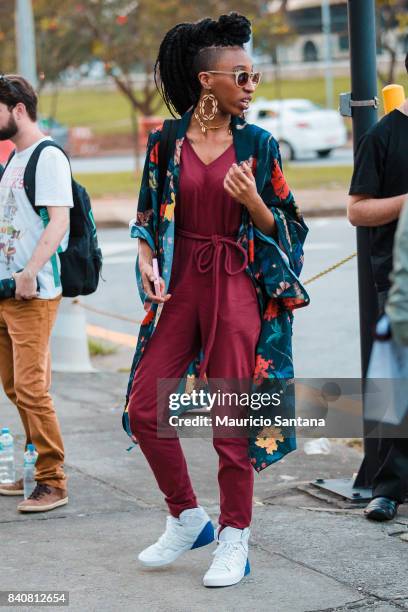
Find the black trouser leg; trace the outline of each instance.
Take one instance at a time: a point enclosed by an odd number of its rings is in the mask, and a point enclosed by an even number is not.
[[[379,450],[381,461],[381,466],[377,472],[373,480],[373,497],[384,496],[397,500],[399,503],[403,503],[408,492],[408,439],[404,438],[384,438],[380,440]]]

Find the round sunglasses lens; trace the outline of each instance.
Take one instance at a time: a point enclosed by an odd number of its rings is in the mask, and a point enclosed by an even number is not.
[[[254,73],[253,72],[252,81],[254,85],[258,85],[260,80],[260,73],[258,72]]]
[[[248,82],[249,78],[249,74],[246,72],[239,72],[237,76],[237,83],[239,87],[241,87],[245,86]]]

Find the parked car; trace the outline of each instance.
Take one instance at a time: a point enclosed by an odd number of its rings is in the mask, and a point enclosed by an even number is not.
[[[304,154],[312,152],[321,158],[328,157],[334,148],[344,146],[347,141],[347,134],[344,121],[337,111],[324,109],[310,100],[302,99],[269,100],[259,97],[249,108],[245,115],[247,122],[255,124],[271,132],[279,143],[282,158],[286,160],[293,160],[300,157]]]

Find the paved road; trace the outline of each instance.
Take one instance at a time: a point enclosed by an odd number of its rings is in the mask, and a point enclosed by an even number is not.
[[[119,155],[114,156],[91,158],[77,158],[72,160],[72,166],[74,173],[97,173],[134,171],[135,167],[135,160],[133,155]],[[291,163],[295,166],[306,166],[310,167],[317,166],[339,166],[337,165],[351,166],[353,160],[351,148],[342,148],[333,152],[331,156],[327,159],[316,158],[313,154]],[[144,155],[140,159],[140,165],[143,166],[144,160]]]
[[[357,280],[356,260],[354,259],[335,271],[311,284],[308,288],[311,298],[311,305],[296,312],[294,332],[294,350],[297,376],[302,377],[350,377],[359,376],[359,346]],[[104,273],[106,280],[96,294],[82,299],[88,304],[140,320],[145,315],[137,293],[134,275],[136,241],[129,238],[125,229],[101,230],[100,237],[105,258]],[[321,270],[352,253],[355,249],[355,230],[342,218],[311,219],[308,223],[310,229],[305,250],[305,263],[302,278],[306,280]],[[137,334],[138,325],[94,314],[87,312],[87,319],[89,323],[129,334]]]

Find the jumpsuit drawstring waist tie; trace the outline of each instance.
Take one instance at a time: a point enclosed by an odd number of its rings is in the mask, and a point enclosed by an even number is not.
[[[219,306],[220,280],[219,268],[221,261],[221,254],[224,249],[225,253],[224,268],[226,273],[232,276],[240,273],[245,270],[248,264],[248,258],[246,250],[234,238],[235,234],[223,235],[216,234],[208,235],[203,235],[176,227],[176,235],[200,241],[203,243],[194,251],[194,259],[198,272],[205,273],[212,271],[212,281],[215,294],[213,312],[210,330],[204,352],[204,357],[200,367],[200,372],[199,379],[203,379],[208,362],[211,350],[214,342],[217,323],[217,314]],[[242,254],[243,258],[242,264],[234,270],[232,264],[231,258],[232,250],[228,247],[232,247]]]

